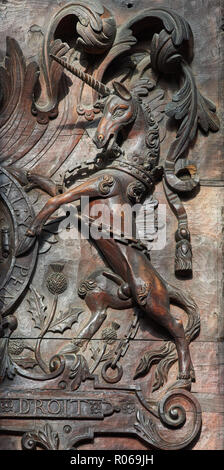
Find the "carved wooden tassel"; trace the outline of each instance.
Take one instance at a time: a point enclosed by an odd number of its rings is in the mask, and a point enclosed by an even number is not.
[[[74,75],[81,79],[81,80],[87,84],[103,96],[107,96],[111,94],[111,90],[107,86],[95,79],[90,75],[84,72],[79,69],[68,63],[64,60],[52,54],[50,54],[51,59],[52,58],[69,71]]]
[[[190,240],[190,233],[186,225],[181,226],[181,224],[175,234],[176,243],[175,264],[175,273],[181,275],[191,275],[192,273],[192,250]]]

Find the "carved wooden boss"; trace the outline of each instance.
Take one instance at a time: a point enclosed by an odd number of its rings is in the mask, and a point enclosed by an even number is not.
[[[180,198],[183,193],[189,195],[198,186],[197,168],[187,158],[187,150],[195,138],[198,125],[206,132],[218,130],[219,125],[214,105],[198,91],[190,66],[193,52],[192,30],[186,20],[167,8],[148,8],[118,28],[112,13],[99,0],[89,2],[73,1],[60,8],[47,20],[38,62],[27,63],[17,42],[11,38],[7,38],[7,54],[0,75],[2,94],[0,121],[1,146],[0,191],[1,218],[0,223],[0,305],[1,309],[0,370],[0,414],[2,431],[22,435],[22,448],[69,449],[97,436],[122,434],[144,441],[146,445],[160,449],[179,449],[188,446],[198,434],[201,423],[200,405],[190,392],[195,376],[188,346],[200,331],[200,319],[197,306],[191,296],[162,279],[151,263],[149,246],[134,235],[129,236],[124,232],[118,235],[112,223],[100,225],[101,237],[81,241],[81,254],[78,280],[78,251],[74,252],[75,240],[71,239],[67,249],[72,254],[69,263],[63,251],[67,241],[58,237],[60,217],[48,218],[61,206],[88,197],[90,212],[84,217],[82,212],[78,213],[79,224],[92,229],[97,222],[96,209],[100,203],[116,216],[115,206],[150,202],[156,183],[162,180],[165,193],[178,222],[176,234],[175,274],[187,277],[192,275],[192,251],[186,212]],[[160,342],[154,347],[155,341],[147,349],[136,341],[140,324],[150,333],[151,320]],[[178,321],[170,312],[170,302],[178,303],[187,314],[187,322]],[[177,136],[166,131],[168,117],[178,122]],[[171,80],[179,87],[170,101],[169,84]],[[162,76],[167,82],[166,92],[158,83]],[[70,41],[62,43],[65,28]],[[78,143],[82,151],[73,152]],[[176,362],[179,370],[174,373]]]

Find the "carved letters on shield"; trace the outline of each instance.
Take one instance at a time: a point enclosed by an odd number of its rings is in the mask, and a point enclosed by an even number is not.
[[[190,344],[200,332],[200,316],[198,308],[190,293],[173,285],[153,267],[150,257],[150,245],[159,234],[158,204],[153,195],[157,183],[162,182],[165,194],[177,221],[174,269],[177,276],[188,277],[193,273],[191,240],[187,214],[180,196],[193,193],[199,182],[196,165],[187,160],[187,150],[195,138],[198,125],[206,132],[218,130],[219,124],[214,105],[199,92],[191,69],[193,34],[187,20],[168,8],[147,8],[119,27],[112,11],[98,0],[89,2],[73,1],[49,12],[42,33],[41,45],[32,63],[26,60],[16,39],[8,38],[5,62],[0,69],[2,92],[0,116],[0,132],[2,143],[0,178],[0,320],[0,415],[4,423],[1,431],[20,436],[20,422],[26,418],[27,427],[21,441],[21,448],[72,449],[85,439],[94,440],[95,435],[121,434],[133,436],[158,449],[180,449],[186,447],[197,437],[201,424],[200,404],[191,392],[192,382],[196,380]],[[158,222],[144,241],[138,235],[138,225],[134,219],[135,233],[128,233],[122,221],[120,234],[111,216],[119,205],[131,209],[136,204],[140,212],[146,210]],[[171,313],[169,303],[178,303],[186,317],[178,321]],[[173,141],[169,135],[167,117],[177,122],[179,127]],[[98,222],[96,215],[99,204],[110,214],[109,219]],[[159,339],[142,348],[138,339],[146,319],[144,340]],[[171,76],[178,76],[177,90],[171,98],[169,82]],[[77,234],[84,226],[90,237],[76,238],[71,219],[72,213]],[[83,213],[81,198],[88,198],[92,212]],[[150,33],[150,24],[159,19],[160,31]],[[167,81],[167,87],[162,88],[158,82],[161,72]],[[66,24],[68,29],[66,42],[63,35]],[[152,319],[156,326],[149,327]]]

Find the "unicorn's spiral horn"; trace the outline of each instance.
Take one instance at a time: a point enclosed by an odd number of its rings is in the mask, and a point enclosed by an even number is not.
[[[52,54],[50,54],[51,59],[52,58],[69,71],[74,75],[81,79],[84,82],[94,89],[100,94],[103,96],[107,96],[111,94],[111,90],[106,86],[102,83],[93,78],[92,76],[84,72],[79,69],[68,63],[64,60]]]

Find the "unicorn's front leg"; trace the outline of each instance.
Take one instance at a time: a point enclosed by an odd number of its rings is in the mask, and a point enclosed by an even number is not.
[[[86,182],[79,185],[73,189],[69,190],[62,194],[60,194],[49,199],[41,211],[37,215],[33,221],[31,225],[27,231],[27,236],[33,237],[41,233],[43,226],[51,215],[58,209],[61,205],[70,203],[75,201],[79,199],[83,196],[87,196],[90,198],[105,198],[110,196],[110,192],[113,191],[115,184],[115,179],[113,178],[111,179],[112,183],[107,192],[103,194],[101,187],[107,183],[107,181],[104,174],[99,174],[98,176],[90,179]]]

